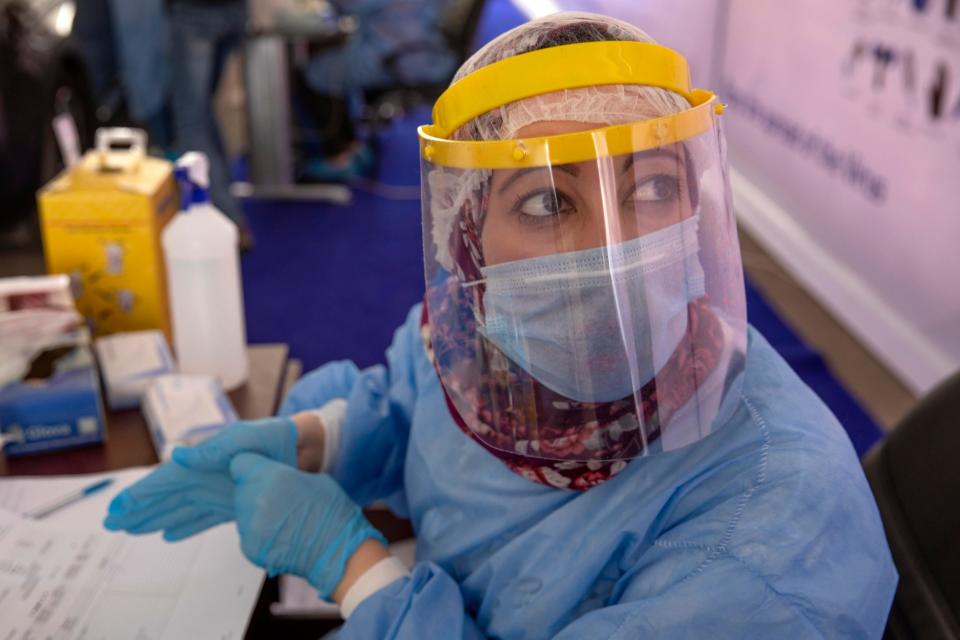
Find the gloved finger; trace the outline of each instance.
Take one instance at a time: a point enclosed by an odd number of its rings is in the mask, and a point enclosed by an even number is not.
[[[166,530],[163,535],[163,539],[168,542],[176,542],[190,537],[210,528],[229,521],[231,519],[220,514],[211,513],[192,520],[176,527],[172,527]]]
[[[183,490],[154,499],[147,503],[136,502],[128,509],[111,511],[104,523],[107,528],[113,530],[123,529],[132,532],[145,532],[142,527],[150,527],[151,531],[168,526],[161,518],[167,514],[174,513],[189,508],[195,509],[201,514],[216,513],[228,518],[233,518],[234,502],[233,496],[235,487],[230,477],[220,473],[190,472],[188,473],[203,473],[202,482],[184,483]]]
[[[130,500],[131,500],[127,494],[126,490],[125,490],[118,493],[111,501],[108,506],[108,514],[113,515],[122,515],[128,512],[130,507]]]
[[[206,511],[220,513],[232,517],[234,506],[234,500],[235,486],[231,478],[222,473],[224,486],[201,486],[185,494],[188,502]]]
[[[148,475],[122,491],[112,500],[108,508],[108,513],[115,514],[125,513],[148,506],[157,501],[182,492],[191,486],[196,477],[185,474],[183,470],[170,463],[166,463],[159,466]]]
[[[212,437],[193,447],[177,447],[171,457],[177,464],[190,469],[227,472],[232,458],[240,452],[257,453],[295,465],[297,431],[295,423],[288,417],[233,423]],[[277,431],[281,424],[285,426],[288,432]],[[278,442],[277,433],[284,433]]]
[[[177,490],[172,487],[147,491],[141,491],[136,494],[127,489],[117,494],[108,506],[108,514],[113,515],[122,515],[136,512],[172,496],[175,496],[182,492]]]
[[[139,507],[120,513],[109,513],[103,524],[109,530],[117,530],[145,532],[143,527],[149,527],[151,522],[156,521],[173,512],[187,508],[196,508],[188,502],[183,494],[174,494],[165,499],[157,501],[144,507]]]
[[[267,570],[270,571],[269,563],[263,562],[264,550],[261,545],[260,536],[250,532],[250,523],[242,521],[238,515],[237,524],[237,529],[239,534],[241,551],[250,562]],[[249,518],[244,518],[244,520],[249,520]],[[274,577],[271,573],[270,577]]]
[[[109,530],[123,530],[133,533],[148,533],[168,526],[171,515],[190,506],[200,509],[201,513],[218,513],[229,518],[233,516],[233,496],[235,487],[230,476],[224,473],[188,470],[172,463],[166,463],[158,467],[147,476],[118,494],[108,507],[108,515],[103,524]]]
[[[185,469],[181,469],[181,473],[189,476],[190,480],[183,483],[183,489],[177,494],[184,497],[188,502],[211,511],[220,511],[232,516],[234,497],[235,485],[229,473],[219,472],[197,471]]]
[[[185,505],[159,514],[140,523],[126,529],[128,533],[136,535],[150,533],[176,527],[212,514],[221,515],[216,512],[212,512],[190,505]]]
[[[235,483],[240,484],[249,480],[254,475],[273,465],[281,466],[280,465],[263,456],[253,453],[242,453],[235,456],[230,464],[230,473]]]
[[[207,511],[201,508],[190,507],[180,510],[171,514],[165,518],[163,529],[165,540],[169,531],[185,530],[189,530],[202,524],[208,521],[224,522],[232,519],[232,515],[225,514],[221,512],[215,512]],[[195,530],[198,532],[208,527],[204,526]]]
[[[108,507],[108,513],[114,515],[119,515],[132,512],[145,507],[154,502],[170,495],[176,495],[177,492],[170,487],[164,488],[157,488],[154,490],[142,490],[135,493],[131,491],[132,487],[124,490],[119,493],[113,498]]]
[[[235,454],[246,449],[249,443],[244,435],[244,423],[233,423],[212,437],[192,447],[176,447],[171,456],[173,461],[188,469],[226,472],[229,467],[230,461]]]

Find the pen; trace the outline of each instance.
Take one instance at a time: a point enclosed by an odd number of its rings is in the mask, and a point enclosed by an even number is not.
[[[23,514],[26,517],[33,519],[41,519],[62,508],[80,500],[109,486],[113,483],[113,479],[109,478],[97,482],[84,488],[56,500],[45,506]]]

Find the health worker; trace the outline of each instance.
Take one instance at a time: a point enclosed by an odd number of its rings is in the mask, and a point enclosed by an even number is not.
[[[596,15],[564,13],[529,22],[497,38],[469,59],[433,109],[433,123],[420,128],[426,291],[387,351],[388,365],[359,370],[350,362],[331,362],[305,377],[285,400],[281,418],[235,424],[199,446],[175,451],[172,459],[113,501],[105,525],[137,534],[163,530],[167,540],[177,540],[234,519],[245,555],[270,573],[303,575],[323,596],[339,602],[346,619],[338,638],[808,638],[880,638],[898,581],[877,509],[850,441],[835,418],[746,320],[743,273],[729,188],[721,101],[709,91],[692,88],[686,60],[627,23]],[[379,499],[413,522],[417,561],[410,570],[388,555],[383,539],[359,509]]]

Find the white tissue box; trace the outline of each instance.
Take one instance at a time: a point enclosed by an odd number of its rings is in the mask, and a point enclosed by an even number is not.
[[[132,408],[138,406],[144,393],[153,380],[160,376],[175,373],[176,368],[164,336],[159,330],[115,334],[97,339],[94,343],[106,389],[107,400],[111,409],[116,410]]]
[[[158,377],[151,383],[143,397],[141,407],[148,425],[158,458],[162,461],[169,460],[172,450],[178,446],[192,446],[216,433],[229,423],[235,422],[238,418],[228,398],[217,380],[208,376],[177,374]]]

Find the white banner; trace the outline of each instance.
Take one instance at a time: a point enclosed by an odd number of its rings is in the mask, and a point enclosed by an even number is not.
[[[779,229],[765,240],[789,246],[791,271],[806,283],[917,390],[925,390],[960,365],[960,8],[958,0],[805,0],[801,2],[731,0],[721,16],[719,93],[731,107],[725,119],[732,160],[738,172],[776,206],[743,206],[741,213],[754,216],[760,229]]]

